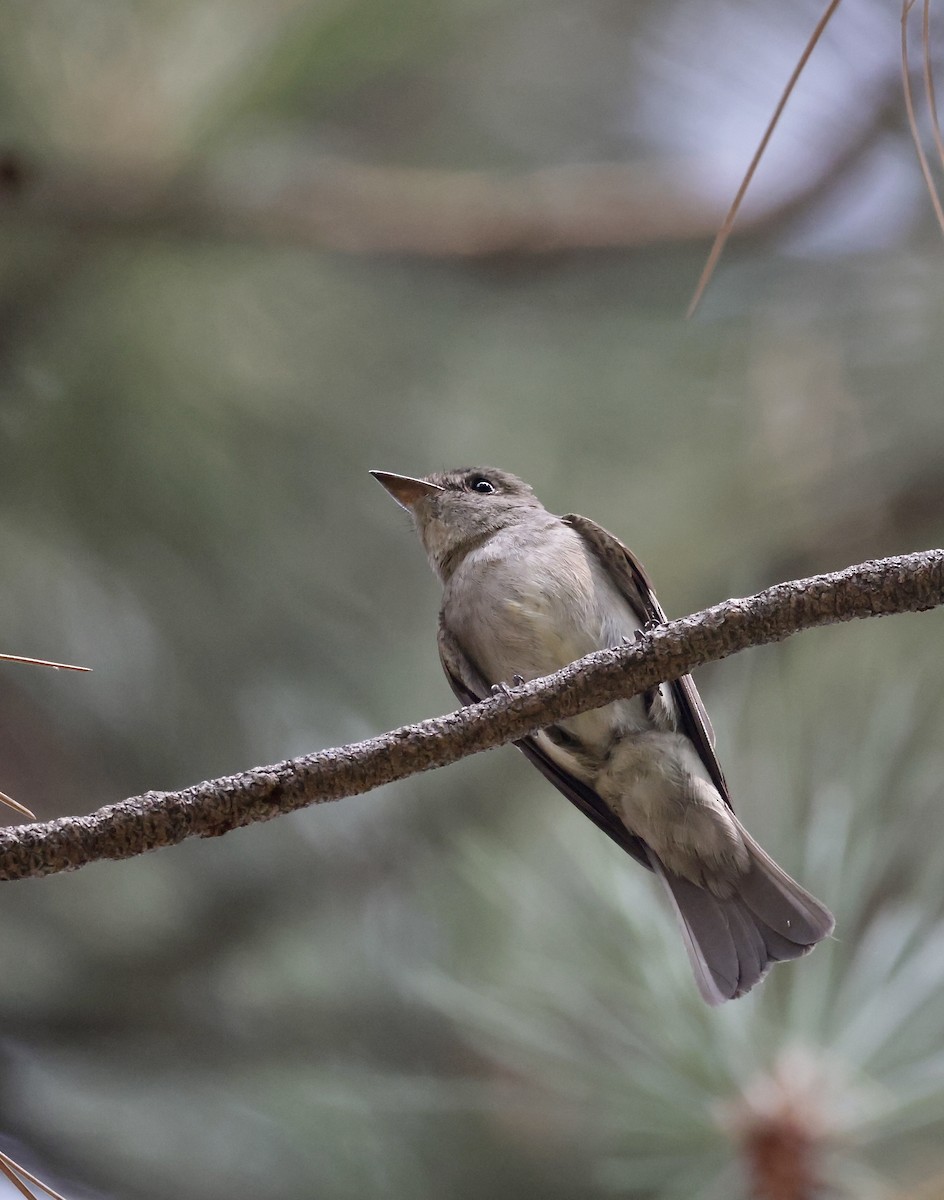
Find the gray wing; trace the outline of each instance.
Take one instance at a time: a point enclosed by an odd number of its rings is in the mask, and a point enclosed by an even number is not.
[[[656,596],[649,576],[636,556],[616,537],[589,519],[573,514],[560,518],[578,533],[606,570],[613,582],[635,612],[647,622],[665,623],[667,618]],[[726,781],[714,749],[715,737],[708,715],[691,676],[687,674],[671,684],[676,699],[683,730],[692,741],[713,783],[729,808],[733,809]]]
[[[628,830],[621,820],[590,787],[562,769],[560,765],[547,755],[532,736],[514,743],[530,762],[564,795],[586,816],[624,850],[648,869],[652,869],[645,844]],[[472,704],[491,695],[489,688],[440,618],[438,637],[440,660],[454,694],[462,704]]]

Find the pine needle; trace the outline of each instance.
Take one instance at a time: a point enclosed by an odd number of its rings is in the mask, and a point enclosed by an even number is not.
[[[29,657],[0,653],[0,661],[13,662],[42,666],[60,670],[68,670],[82,672],[90,672],[91,668]],[[4,804],[24,816],[35,821],[36,817],[33,812],[4,793],[0,792],[0,803]],[[0,1152],[0,1169],[6,1173],[3,1164],[4,1156]]]
[[[35,658],[0,653],[0,661],[16,662],[47,667],[60,670],[69,670],[81,672],[90,672],[92,668],[70,664],[57,662]]]
[[[52,1200],[65,1200],[65,1198],[2,1152],[0,1152],[0,1172],[29,1200],[37,1200],[36,1196],[21,1180],[21,1176],[40,1189]]]
[[[944,232],[944,211],[935,181],[933,177],[927,157],[923,148],[915,114],[914,99],[911,82],[908,49],[907,22],[915,0],[902,0],[901,29],[901,57],[904,95],[908,124],[921,169],[940,229]],[[927,44],[925,48],[926,70],[925,82],[927,88],[930,77],[930,54]],[[929,19],[926,11],[926,24],[925,29],[929,29]],[[931,94],[933,98],[933,82],[930,83]]]
[[[924,54],[923,70],[926,98],[930,115],[933,135],[940,163],[944,167],[944,147],[938,115],[931,57],[930,24],[930,0],[924,0],[922,31],[922,39]]]
[[[841,0],[830,0],[826,10],[813,31],[784,89],[730,207],[717,234],[686,314],[689,319],[694,315],[722,254],[743,200],[774,131],[805,66]]]
[[[32,820],[36,820],[35,814],[30,810],[4,793],[0,792],[0,802]]]

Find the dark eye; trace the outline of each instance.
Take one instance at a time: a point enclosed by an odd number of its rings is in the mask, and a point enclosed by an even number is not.
[[[490,481],[483,476],[474,476],[469,482],[470,490],[483,494],[487,494],[494,493],[496,489]]]

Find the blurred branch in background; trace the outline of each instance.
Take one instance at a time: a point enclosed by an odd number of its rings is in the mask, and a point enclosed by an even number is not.
[[[552,675],[452,713],[344,747],[201,784],[179,792],[147,793],[86,816],[7,830],[0,836],[0,877],[7,880],[52,874],[103,859],[123,859],[195,836],[210,837],[313,804],[351,796],[519,739],[553,722],[640,692],[748,647],[782,640],[799,631],[859,618],[928,610],[944,603],[944,550],[933,550],[880,560],[804,580],[779,584],[749,598],[726,601],[700,613],[661,626],[631,645],[593,654]]]
[[[314,158],[301,149],[273,170],[271,156],[255,156],[251,146],[234,161],[175,178],[132,164],[95,168],[29,160],[10,149],[0,156],[0,211],[78,231],[151,230],[183,236],[281,240],[357,254],[395,254],[437,258],[479,258],[504,254],[533,255],[585,249],[629,249],[708,237],[717,229],[720,209],[689,183],[699,164],[638,162],[557,166],[524,173],[373,166],[330,158]],[[778,227],[852,175],[895,119],[901,104],[896,91],[890,88],[884,100],[874,103],[870,122],[850,130],[845,144],[771,203],[757,206],[742,217],[741,232],[759,234]]]

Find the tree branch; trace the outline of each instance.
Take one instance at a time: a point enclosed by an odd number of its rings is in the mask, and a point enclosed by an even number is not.
[[[741,650],[782,640],[802,630],[860,618],[929,610],[944,603],[944,549],[867,562],[838,572],[776,585],[749,598],[730,600],[653,630],[634,644],[595,653],[551,675],[449,714],[395,730],[364,741],[204,783],[179,792],[149,792],[87,815],[0,830],[0,879],[20,879],[74,869],[97,860],[126,858],[194,836],[211,837],[308,806],[353,795],[521,738],[553,722],[640,692]]]

